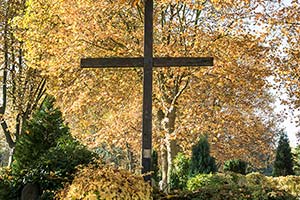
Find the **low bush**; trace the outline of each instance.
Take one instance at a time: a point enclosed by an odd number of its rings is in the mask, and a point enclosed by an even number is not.
[[[265,186],[269,184],[268,181],[267,177],[262,174],[257,172],[252,172],[254,173],[250,173],[245,176],[248,185],[255,186],[260,185]]]
[[[262,199],[283,200],[299,199],[300,195],[300,177],[295,176],[279,177],[274,178],[272,177],[267,177],[259,173],[252,173],[245,175],[234,173],[226,173],[222,174],[218,173],[219,174],[200,174],[188,180],[187,187],[190,192],[183,194],[178,194],[168,199],[178,199],[182,198],[187,199],[217,199],[249,199],[258,200]]]
[[[178,154],[173,161],[173,169],[171,173],[171,177],[170,186],[171,189],[184,189],[186,186],[188,179],[189,168],[190,160],[182,153],[178,153]]]
[[[282,176],[278,177],[266,177],[267,179],[267,183],[273,187],[276,188],[281,189],[286,191],[294,196],[298,197],[299,200],[300,196],[300,177],[298,176]]]
[[[187,183],[187,189],[191,191],[208,186],[216,186],[225,184],[226,180],[219,176],[220,175],[214,174],[198,174],[198,175],[194,177],[189,179]]]
[[[285,191],[271,188],[249,187],[237,187],[226,185],[222,185],[220,186],[207,186],[199,189],[195,191],[190,191],[178,193],[171,194],[161,197],[155,199],[159,200],[215,200],[294,200],[298,199]]]
[[[229,160],[225,161],[223,168],[224,172],[230,171],[233,172],[242,174],[246,174],[247,164],[246,162],[239,159],[231,159],[233,160]]]
[[[17,195],[17,192],[15,188],[13,187],[14,183],[11,173],[11,169],[7,167],[4,167],[0,168],[0,198],[1,200],[12,199],[16,199]]]
[[[59,192],[56,197],[58,199],[63,199],[68,200],[79,199],[83,200],[94,199],[124,199],[122,200],[131,199],[143,199],[147,200],[152,198],[151,195],[152,190],[150,184],[146,183],[141,176],[135,175],[125,170],[117,169],[113,167],[109,166],[105,166],[98,163],[90,164],[80,169],[77,173],[71,185],[66,185],[64,189]]]

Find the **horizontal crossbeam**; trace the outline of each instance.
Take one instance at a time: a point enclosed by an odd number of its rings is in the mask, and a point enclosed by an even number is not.
[[[84,68],[103,68],[118,67],[122,68],[133,67],[143,67],[144,65],[144,59],[143,57],[139,57],[137,58],[87,58],[81,59],[81,67]],[[153,63],[154,67],[162,67],[171,66],[175,67],[186,66],[213,66],[213,58],[211,57],[161,57],[163,58],[157,57],[159,58],[153,58]]]

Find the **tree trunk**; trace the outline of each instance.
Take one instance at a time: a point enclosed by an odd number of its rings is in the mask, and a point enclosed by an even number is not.
[[[129,144],[126,142],[127,158],[127,168],[130,172],[134,172],[134,164],[133,153]]]
[[[161,145],[161,165],[162,179],[160,183],[160,190],[165,191],[163,192],[167,192],[168,186],[168,168],[167,151],[166,146],[163,142]]]
[[[9,49],[8,45],[9,41],[9,34],[8,15],[8,11],[6,10],[5,20],[4,31],[4,58],[4,68],[2,69],[3,73],[2,86],[2,104],[0,108],[0,113],[1,117],[0,122],[1,126],[10,149],[9,153],[9,157],[8,166],[11,166],[13,159],[12,161],[14,151],[15,143],[10,132],[6,121],[4,117],[6,113],[7,101],[7,94],[8,78],[9,60]]]
[[[162,167],[162,171],[164,175],[165,176],[163,180],[162,185],[167,185],[167,191],[169,191],[170,187],[171,177],[171,173],[173,169],[173,160],[179,151],[180,149],[178,145],[177,144],[176,140],[172,139],[172,134],[174,134],[175,127],[176,113],[176,107],[171,106],[169,110],[166,113],[164,118],[162,122],[163,124],[164,129],[167,133],[165,137],[164,143],[165,151],[163,156],[164,156],[163,160],[161,160],[167,163],[165,164],[163,169]]]
[[[13,148],[11,148],[10,147],[9,152],[8,165],[7,163],[8,167],[10,167],[12,166],[14,152],[15,150],[14,146]]]
[[[46,89],[45,84],[46,84],[46,80],[40,77],[39,73],[36,69],[32,69],[26,66],[23,58],[24,54],[22,50],[23,43],[17,40],[14,36],[14,28],[10,26],[10,21],[21,13],[25,8],[25,1],[18,1],[18,3],[9,1],[4,1],[3,5],[2,38],[2,47],[1,51],[3,55],[2,66],[1,70],[2,74],[2,83],[1,87],[2,93],[0,109],[0,124],[7,142],[10,149],[9,163],[11,165],[15,146],[17,141],[22,134],[25,121],[29,118],[32,111],[36,108],[44,94]],[[8,123],[12,120],[12,115],[7,114],[6,110],[12,111],[17,114],[15,118],[15,130],[7,128],[9,127]],[[8,101],[12,103],[12,106],[8,105]]]
[[[177,112],[177,108],[176,104],[178,99],[187,87],[189,82],[189,78],[185,80],[183,78],[187,76],[184,73],[178,76],[173,74],[166,76],[162,73],[159,73],[158,78],[158,84],[162,95],[161,99],[162,105],[164,112],[161,108],[158,113],[158,124],[159,130],[164,132],[165,137],[162,141],[161,151],[162,173],[163,177],[160,185],[163,186],[167,185],[167,191],[169,191],[169,186],[171,179],[171,173],[173,169],[173,165],[172,162],[174,158],[180,150],[179,146],[176,141],[174,136],[176,116]],[[167,79],[173,78],[175,84],[174,86],[166,87]]]

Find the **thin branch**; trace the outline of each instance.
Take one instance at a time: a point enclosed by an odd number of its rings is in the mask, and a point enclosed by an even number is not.
[[[187,87],[190,81],[190,77],[188,77],[188,79],[183,87],[183,88],[180,89],[173,99],[171,104],[172,106],[175,105],[175,104],[177,100],[181,95],[183,92]]]
[[[15,144],[15,143],[12,139],[11,134],[7,125],[6,121],[3,119],[2,119],[0,123],[1,123],[1,126],[3,130],[6,140],[10,148],[14,148]]]

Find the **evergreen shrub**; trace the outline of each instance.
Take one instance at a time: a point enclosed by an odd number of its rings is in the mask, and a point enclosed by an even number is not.
[[[189,170],[190,162],[189,158],[188,158],[182,153],[178,153],[176,157],[174,158],[173,163],[173,169],[171,173],[171,177],[170,186],[171,189],[184,189],[186,186],[186,182],[187,184]]]
[[[245,175],[246,174],[247,166],[247,162],[243,161],[239,159],[231,159],[233,160],[228,160],[224,162],[223,168],[224,172],[230,171],[233,172],[243,174]]]
[[[39,185],[42,191],[41,199],[53,199],[54,192],[63,186],[63,183],[72,181],[73,175],[76,166],[80,164],[85,164],[90,162],[95,155],[92,153],[72,137],[67,126],[63,122],[62,115],[58,108],[54,108],[54,98],[48,96],[42,104],[41,108],[34,113],[32,118],[25,125],[26,133],[21,136],[16,145],[15,150],[14,161],[12,167],[12,174],[16,182],[16,187],[21,188],[28,183],[35,183]]]
[[[202,135],[199,140],[197,144],[192,147],[192,153],[190,167],[190,173],[189,171],[190,177],[194,176],[198,174],[206,174],[213,173],[217,171],[217,167],[215,161],[215,159],[211,156],[210,155],[210,148],[207,137],[208,136]]]

